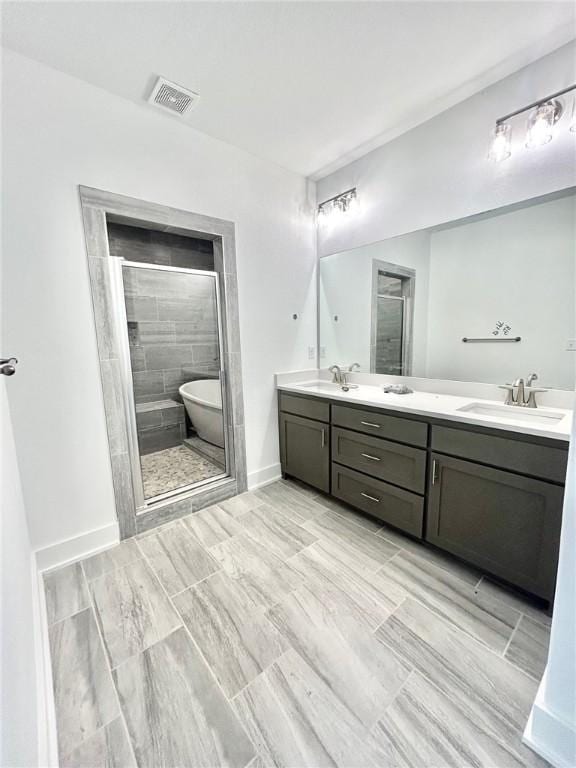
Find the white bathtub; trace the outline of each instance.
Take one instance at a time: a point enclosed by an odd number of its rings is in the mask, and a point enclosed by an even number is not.
[[[224,443],[223,419],[221,385],[219,379],[210,379],[208,380],[199,380],[186,383],[180,386],[179,391],[193,426],[199,437],[208,442],[223,448]]]

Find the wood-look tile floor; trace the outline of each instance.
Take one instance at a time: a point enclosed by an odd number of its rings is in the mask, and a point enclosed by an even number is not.
[[[293,483],[281,481],[257,491],[244,494],[126,542],[113,549],[45,575],[45,586],[61,766],[84,768],[197,768],[348,767],[352,768],[537,767],[548,765],[520,741],[546,660],[550,620],[537,606],[487,580],[476,571],[330,499]]]

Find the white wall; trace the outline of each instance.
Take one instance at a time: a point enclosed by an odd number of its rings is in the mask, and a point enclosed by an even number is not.
[[[539,376],[538,386],[574,389],[574,353],[566,351],[567,341],[575,335],[576,197],[570,196],[479,220],[432,233],[430,240],[430,274],[427,377],[435,378],[502,383],[536,371]],[[522,342],[515,344],[462,344],[462,337],[490,337],[498,319],[511,325],[510,336],[521,336]]]
[[[427,331],[430,235],[426,231],[384,241],[320,259],[320,293],[319,300],[320,322],[320,345],[325,348],[325,356],[319,361],[322,368],[338,362],[348,363],[358,362],[363,372],[370,372],[371,311],[372,291],[372,264],[375,259],[411,268],[416,271],[414,306],[413,376],[425,376]],[[339,319],[334,321],[335,313]]]
[[[314,209],[308,203],[309,188],[305,179],[195,131],[145,105],[141,107],[6,50],[4,60],[3,126],[4,241],[7,291],[4,299],[6,348],[21,358],[17,385],[9,396],[33,548],[43,547],[114,523],[115,514],[94,328],[77,186],[83,184],[237,222],[237,251],[248,470],[254,481],[265,468],[279,469],[273,372],[308,367],[307,347],[316,343]]]
[[[372,258],[360,249],[351,257],[350,253],[336,254],[320,261],[319,300],[320,326],[320,363],[322,367],[329,367],[334,364],[347,365],[358,363],[363,371],[370,371],[371,288],[372,284]]]
[[[514,152],[508,160],[498,164],[487,160],[489,137],[496,118],[575,82],[576,78],[576,42],[565,46],[321,180],[317,186],[318,201],[322,201],[356,185],[358,191],[358,210],[330,228],[320,225],[318,232],[319,251],[321,255],[338,252],[555,191],[576,184],[576,143],[568,128],[570,109],[558,124],[557,137],[549,144],[536,150],[525,150],[523,146],[524,117],[514,124]]]
[[[526,741],[557,768],[572,768],[576,763],[576,571],[575,563],[576,535],[576,421],[575,417],[569,454],[559,558],[559,563],[547,667],[536,698],[525,733]]]
[[[17,375],[12,380],[0,382],[0,493],[0,639],[1,653],[0,676],[0,766],[25,767],[38,765],[37,706],[36,672],[39,661],[36,654],[34,615],[33,611],[35,583],[33,579],[33,563],[11,424],[5,388],[15,389],[19,384]]]

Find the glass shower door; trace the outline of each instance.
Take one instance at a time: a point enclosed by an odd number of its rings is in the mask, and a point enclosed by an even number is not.
[[[143,507],[227,475],[225,413],[222,388],[221,339],[218,276],[215,272],[159,266],[154,264],[122,261],[121,269],[125,332],[127,340],[124,389],[133,418],[131,429],[133,475],[140,480],[135,489],[138,508]]]
[[[377,299],[376,350],[375,359],[375,372],[381,374],[402,375],[404,368],[403,361],[405,314],[405,300],[403,296],[379,295]]]

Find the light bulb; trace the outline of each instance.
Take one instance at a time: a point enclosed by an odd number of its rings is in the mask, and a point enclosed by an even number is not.
[[[528,120],[526,146],[529,148],[545,145],[552,139],[553,127],[559,115],[557,102],[550,101],[540,105],[532,112]]]
[[[491,144],[488,156],[490,160],[497,162],[507,159],[511,154],[511,128],[510,124],[504,123],[497,123],[494,130]]]

